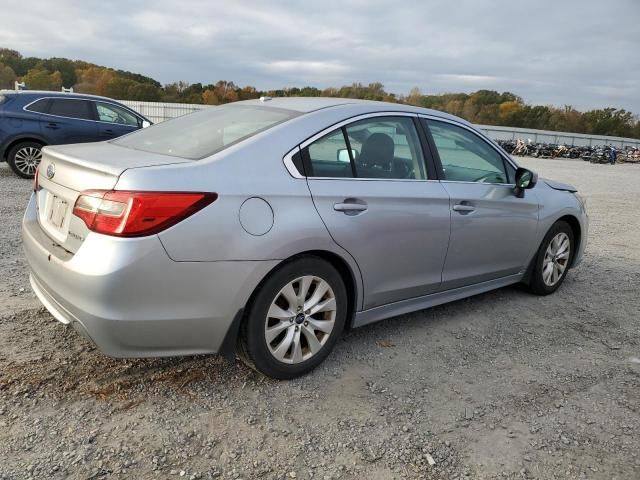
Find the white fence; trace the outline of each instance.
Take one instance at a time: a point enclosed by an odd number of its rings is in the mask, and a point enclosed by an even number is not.
[[[629,145],[640,149],[640,139],[635,139],[620,137],[561,132],[511,127],[480,125],[475,125],[491,138],[495,140],[514,140],[521,139],[526,141],[530,140],[534,143],[561,144],[577,146],[613,145],[619,148],[623,148]]]
[[[119,102],[140,113],[154,123],[158,123],[169,119],[178,117],[199,110],[210,107],[209,105],[195,104],[166,103],[162,102],[149,102],[137,101],[119,100]]]
[[[535,143],[564,144],[578,146],[605,145],[614,145],[620,149],[630,145],[640,149],[640,139],[572,133],[510,127],[482,125],[476,125],[491,138],[495,140],[514,140],[518,139],[529,140]],[[197,111],[211,106],[206,105],[133,101],[120,101],[123,103],[156,123]]]

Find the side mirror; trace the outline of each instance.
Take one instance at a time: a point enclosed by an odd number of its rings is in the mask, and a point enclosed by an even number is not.
[[[141,128],[146,128],[152,125],[151,124],[149,121],[145,120],[143,120],[141,126],[143,127]]]
[[[342,162],[349,163],[350,161],[349,152],[348,154],[348,149],[339,149],[337,152],[337,161]],[[359,151],[355,149],[351,149],[351,153],[354,159],[354,160],[358,158],[359,155]]]
[[[517,197],[522,199],[524,196],[524,190],[533,188],[536,184],[538,179],[538,175],[530,170],[520,167],[516,170],[515,179],[515,186],[514,190]]]

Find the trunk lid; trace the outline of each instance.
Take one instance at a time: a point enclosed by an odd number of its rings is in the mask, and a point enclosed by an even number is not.
[[[114,188],[121,174],[127,169],[188,162],[189,160],[134,150],[122,147],[105,142],[44,147],[38,174],[38,186],[37,199],[39,224],[45,233],[56,243],[72,253],[76,252],[83,242],[89,232],[83,221],[72,214],[74,204],[81,191],[92,189],[109,190]]]

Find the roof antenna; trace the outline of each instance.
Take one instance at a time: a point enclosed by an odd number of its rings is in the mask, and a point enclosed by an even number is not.
[[[68,88],[62,87],[61,90],[61,92],[66,93],[72,93],[74,92],[73,87]]]
[[[272,100],[272,97],[268,96],[261,96],[260,99],[260,101],[264,103],[264,102]]]
[[[15,81],[14,84],[14,89],[17,91],[27,88],[25,82],[19,82]]]

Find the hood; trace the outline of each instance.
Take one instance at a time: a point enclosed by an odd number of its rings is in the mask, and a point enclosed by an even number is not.
[[[556,190],[563,191],[573,192],[577,192],[577,188],[569,184],[559,182],[547,179],[543,179],[544,182],[550,187]]]

